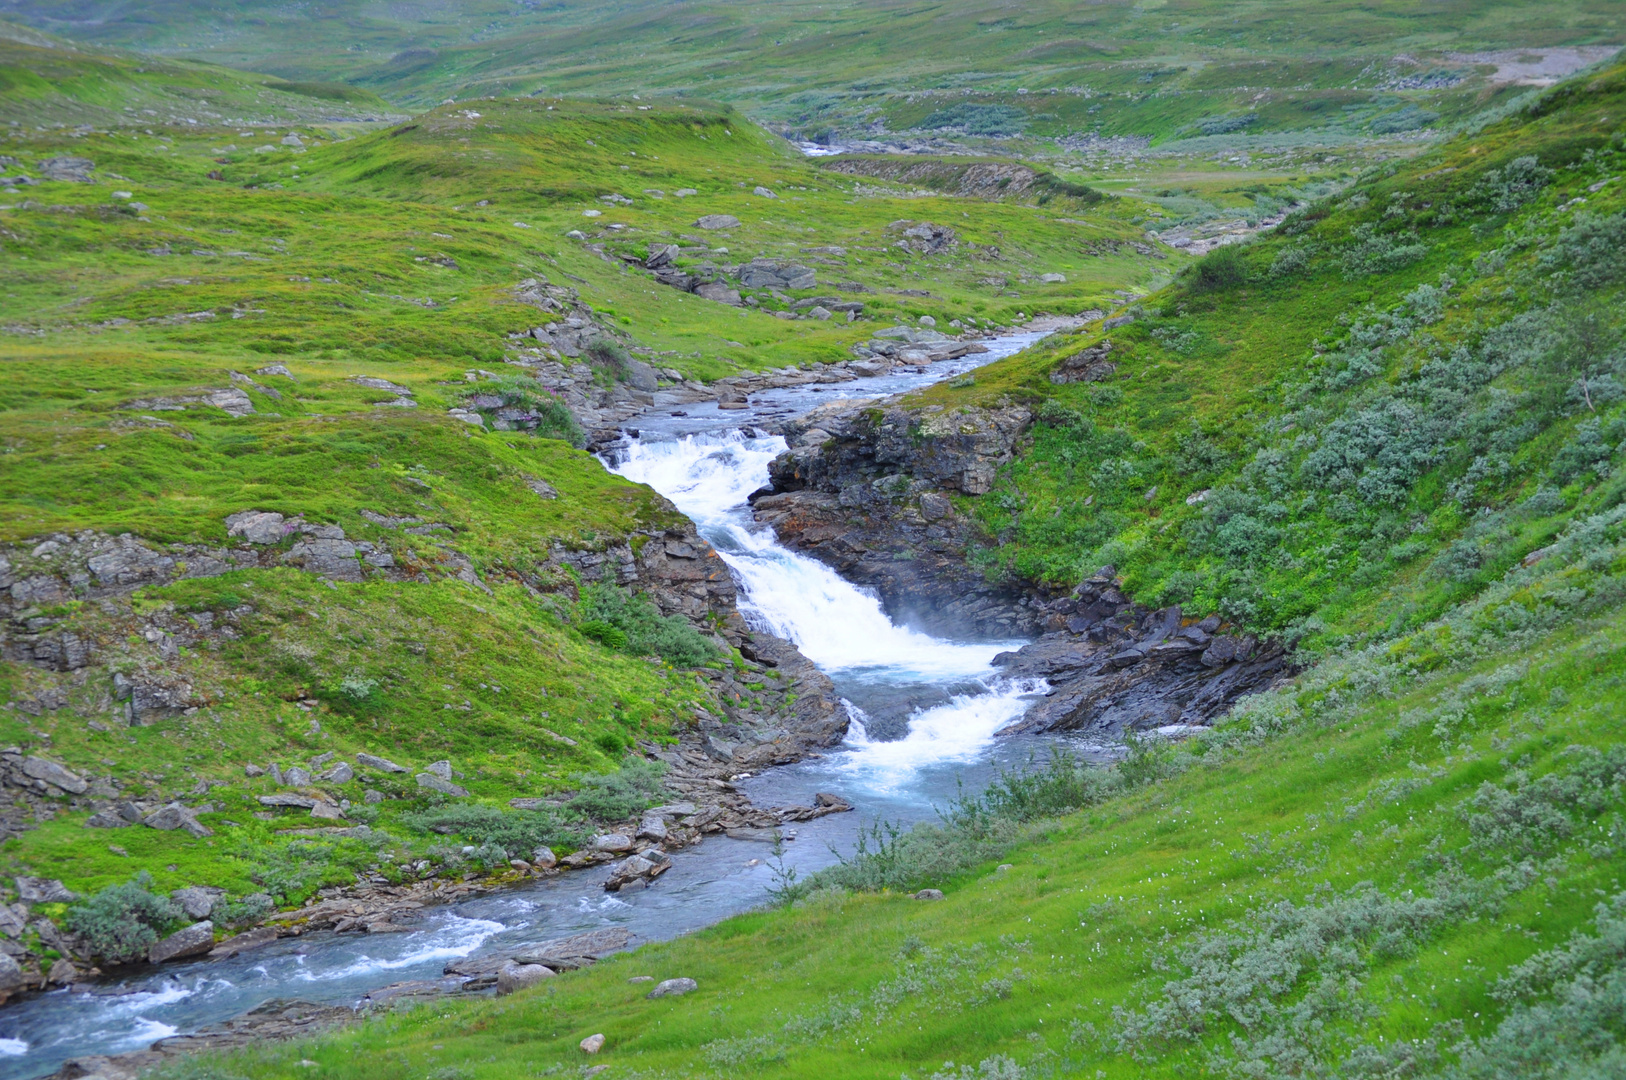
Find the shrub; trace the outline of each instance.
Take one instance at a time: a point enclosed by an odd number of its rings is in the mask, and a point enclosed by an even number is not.
[[[124,963],[141,959],[169,926],[182,919],[183,913],[178,905],[167,898],[154,895],[150,890],[153,878],[143,870],[130,882],[106,887],[85,902],[69,909],[66,919],[68,929],[86,939],[93,954],[115,963]]]
[[[1012,106],[965,103],[934,111],[918,125],[925,129],[959,128],[972,135],[1017,135],[1027,126],[1028,114]]]
[[[1379,233],[1375,223],[1364,223],[1353,228],[1351,234],[1352,243],[1344,249],[1341,259],[1345,280],[1352,280],[1378,273],[1389,272],[1402,268],[1426,257],[1429,248],[1420,241],[1416,233]]]
[[[1626,211],[1601,217],[1589,214],[1578,215],[1573,225],[1561,232],[1553,246],[1541,256],[1541,265],[1551,268],[1568,268],[1570,282],[1581,289],[1595,290],[1626,278]]]
[[[1397,111],[1377,118],[1370,125],[1370,129],[1373,134],[1389,134],[1416,130],[1427,127],[1439,119],[1440,114],[1431,110],[1421,109],[1414,105],[1409,105]]]
[[[504,429],[517,425],[539,437],[558,439],[578,448],[586,447],[586,435],[567,406],[529,377],[519,376],[474,384],[464,391],[464,399],[473,409],[492,417],[500,410],[518,410],[523,418],[518,421],[495,419],[492,426]],[[620,352],[617,367],[624,367],[625,353]],[[609,339],[599,339],[614,345]]]
[[[586,589],[579,604],[577,630],[609,648],[638,655],[659,655],[677,667],[697,667],[719,656],[718,647],[680,616],[661,616],[647,595],[632,595],[612,585],[600,583]]]
[[[1197,127],[1203,135],[1219,135],[1231,133],[1248,127],[1257,122],[1258,116],[1254,113],[1211,118],[1199,121]]]
[[[1504,213],[1514,211],[1532,200],[1551,180],[1554,171],[1542,167],[1534,156],[1520,156],[1500,169],[1489,170],[1470,193],[1470,199],[1489,205],[1494,212]]]
[[[1219,291],[1234,288],[1245,283],[1248,276],[1246,264],[1239,246],[1227,245],[1211,251],[1191,267],[1189,272],[1190,290],[1198,293]]]
[[[493,846],[504,851],[503,858],[527,858],[536,847],[543,844],[577,847],[585,837],[580,826],[567,821],[562,813],[556,810],[505,810],[485,805],[458,803],[405,814],[400,819],[404,826],[421,831],[460,836],[477,846]]]
[[[619,821],[635,816],[645,809],[662,801],[669,794],[663,783],[665,763],[629,756],[617,773],[585,777],[577,794],[566,804],[568,809],[600,821]]]

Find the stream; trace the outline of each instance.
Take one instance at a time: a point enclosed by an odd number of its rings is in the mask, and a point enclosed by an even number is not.
[[[827,816],[787,830],[784,863],[803,877],[852,850],[861,828],[881,819],[904,825],[933,818],[960,790],[979,792],[1001,767],[1018,765],[1055,739],[993,738],[1044,687],[996,679],[990,660],[1021,642],[965,642],[940,639],[891,622],[875,597],[842,580],[829,567],[780,547],[770,530],[753,523],[745,497],[767,483],[767,466],[786,444],[762,429],[835,398],[886,395],[944,379],[1022,349],[1044,335],[1034,332],[989,340],[990,351],[904,373],[840,384],[786,388],[753,395],[748,410],[720,411],[713,402],[648,414],[633,421],[640,435],[607,462],[613,471],[656,488],[688,515],[737,575],[742,613],[751,624],[791,640],[832,678],[854,721],[845,743],[821,756],[742,780],[738,785],[761,805],[807,805],[815,792],[834,792],[853,802],[857,812]],[[673,856],[673,866],[654,887],[620,896],[602,891],[606,865],[426,911],[413,932],[383,935],[316,933],[280,941],[228,961],[175,963],[104,981],[88,992],[54,991],[0,1009],[0,1080],[24,1080],[51,1072],[69,1057],[126,1052],[236,1016],[274,998],[348,1004],[391,982],[439,978],[444,963],[615,925],[632,930],[635,942],[672,938],[763,904],[775,879],[767,844],[717,837]]]

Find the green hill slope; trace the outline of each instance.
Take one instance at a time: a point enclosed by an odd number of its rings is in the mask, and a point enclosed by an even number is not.
[[[1622,679],[1626,677],[1620,318],[1624,68],[1563,86],[1530,108],[1409,164],[1384,168],[1255,244],[1210,255],[1120,326],[1053,343],[919,396],[917,406],[1020,399],[1039,410],[1033,443],[990,493],[968,503],[990,528],[990,566],[1068,581],[1110,556],[1140,593],[1295,635],[1312,667],[1286,686],[1246,700],[1212,730],[1174,745],[1139,747],[1113,769],[1080,768],[1065,757],[950,809],[942,826],[897,837],[878,829],[861,859],[785,888],[787,905],[627,955],[501,1001],[402,1013],[314,1043],[242,1054],[215,1067],[241,1076],[558,1075],[607,1064],[615,1075],[930,1077],[1592,1077],[1620,1072],[1623,1010]],[[697,979],[696,993],[651,1001],[638,977]],[[576,1045],[597,1032],[605,1048],[588,1060]]]

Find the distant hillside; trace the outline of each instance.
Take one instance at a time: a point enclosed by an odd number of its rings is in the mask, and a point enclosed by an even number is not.
[[[346,0],[316,9],[246,0],[223,4],[173,0],[133,7],[90,0],[61,3],[3,0],[0,13],[78,40],[211,61],[292,79],[352,83],[411,107],[490,93],[685,94],[725,100],[807,136],[867,136],[909,130],[941,137],[1135,135],[1161,139],[1315,131],[1322,140],[1404,136],[1555,80],[1623,43],[1617,5],[1607,0],[1538,5],[1524,0],[1475,0],[1431,7],[1425,16],[1404,0],[1289,0],[1245,9],[1215,0],[1115,0],[1082,7],[1057,0],[1008,8],[961,0],[936,5],[800,0],[769,5],[635,0],[614,4],[569,0],[544,5],[485,2],[423,8]]]

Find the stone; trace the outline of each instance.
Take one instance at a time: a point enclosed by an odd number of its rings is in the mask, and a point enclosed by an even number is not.
[[[591,846],[596,850],[608,852],[622,852],[631,850],[635,846],[633,838],[621,833],[613,833],[595,836]]]
[[[1118,328],[1132,323],[1136,321],[1136,317],[1132,314],[1127,314],[1105,320],[1102,324],[1103,329],[1110,330]]]
[[[201,955],[210,952],[214,946],[213,923],[206,920],[191,925],[152,945],[149,951],[149,962],[155,964]]]
[[[29,980],[15,959],[4,952],[0,952],[0,1004],[12,995],[26,988],[29,984]]]
[[[662,980],[645,996],[649,999],[671,996],[681,996],[699,989],[695,979],[684,977]]]
[[[718,761],[729,764],[733,763],[736,744],[725,741],[713,735],[706,735],[702,743],[702,748],[707,755]]]
[[[549,846],[539,846],[533,849],[531,861],[534,867],[548,869],[554,867],[558,861],[556,854]]]
[[[498,995],[505,995],[527,988],[557,974],[551,968],[535,964],[520,964],[509,962],[498,970],[496,988]]]
[[[936,325],[936,321],[934,317],[930,315],[921,315],[917,321],[919,325],[923,327],[935,329]]]
[[[658,269],[670,265],[680,252],[679,246],[672,244],[652,244],[649,249],[649,253],[644,262],[645,267],[652,270]]]
[[[250,510],[230,515],[225,518],[228,536],[239,536],[253,544],[268,545],[280,543],[283,538],[294,530],[290,527],[285,526],[285,517],[279,513]]]
[[[357,753],[356,762],[360,765],[383,772],[404,774],[411,770],[387,759],[367,753]]]
[[[940,890],[929,888],[920,890],[914,894],[912,898],[917,900],[928,901],[942,900],[945,896]]]
[[[19,876],[14,879],[21,902],[28,904],[70,902],[77,899],[77,895],[66,888],[64,884],[59,880],[25,876]]]
[[[279,140],[280,145],[287,147],[303,147],[304,143],[300,136],[296,133],[289,133]]]
[[[324,782],[339,784],[350,782],[354,777],[354,769],[349,763],[341,761],[320,775],[318,779]]]
[[[1058,363],[1049,375],[1049,380],[1056,385],[1081,382],[1099,382],[1111,376],[1118,366],[1107,358],[1113,348],[1110,340],[1103,340],[1097,344],[1065,358]]]
[[[603,1046],[605,1042],[605,1036],[601,1033],[597,1033],[587,1037],[580,1041],[579,1046],[584,1053],[591,1054],[596,1054]]]
[[[636,834],[636,839],[647,839],[658,843],[665,841],[668,837],[668,832],[664,820],[659,816],[646,814],[641,821]]]
[[[444,759],[431,763],[425,767],[425,771],[446,780],[453,780],[453,771],[449,760]]]
[[[321,800],[317,800],[311,808],[310,817],[325,820],[346,820],[342,808],[332,803]]]
[[[94,163],[86,158],[71,156],[61,156],[42,160],[38,164],[39,171],[46,180],[65,182],[92,183],[93,181],[89,174],[95,169]]]
[[[85,780],[55,762],[39,757],[31,756],[24,759],[22,766],[23,772],[29,777],[39,780],[72,794],[82,794],[90,786]]]
[[[364,790],[363,803],[371,805],[383,802],[386,797],[383,792],[370,788]]]
[[[659,389],[658,374],[653,367],[643,362],[634,359],[628,361],[625,366],[628,384],[638,390],[651,393]]]
[[[310,809],[316,804],[317,800],[309,796],[290,793],[277,793],[277,794],[257,796],[257,801],[264,806],[276,808],[291,808]]]
[[[257,778],[266,774],[266,770],[262,767],[256,764],[249,764],[244,767],[245,776],[249,778]]]
[[[692,196],[698,194],[697,189],[684,187],[678,189],[673,192],[674,196],[682,198]]]
[[[260,927],[224,940],[212,948],[208,955],[210,959],[227,959],[247,951],[258,948],[276,941],[280,935],[278,929],[271,927]]]
[[[1064,283],[1068,280],[1064,274],[1051,272],[1053,273],[1048,273],[1042,274],[1039,279],[1042,283],[1051,284]]]
[[[341,539],[307,538],[296,543],[285,556],[285,561],[319,576],[351,581],[361,581],[363,575],[356,558],[358,548],[353,542]]]
[[[937,493],[928,493],[921,496],[920,505],[922,517],[929,522],[939,521],[952,515],[953,511],[953,504],[947,496]]]
[[[179,803],[172,802],[145,816],[140,823],[146,826],[161,831],[183,830],[195,837],[201,838],[213,835],[213,830],[198,821],[193,810]]]
[[[708,230],[717,230],[737,228],[741,225],[740,220],[732,215],[720,214],[708,214],[700,217],[694,223],[697,227]]]
[[[754,194],[761,197],[772,198],[777,198],[777,194],[767,187],[758,184],[753,190]]]
[[[722,281],[699,284],[694,290],[695,295],[705,299],[734,306],[740,306],[742,302],[740,292]]]
[[[418,786],[454,797],[468,797],[470,793],[464,788],[450,781],[430,773],[419,773],[415,778]]]
[[[215,905],[226,893],[225,889],[203,886],[190,886],[171,892],[171,898],[180,904],[187,916],[193,919],[208,919]]]
[[[311,776],[305,768],[294,766],[284,772],[284,782],[286,786],[297,787],[309,786],[311,782]]]
[[[67,957],[59,957],[52,964],[46,977],[49,983],[65,986],[79,981],[81,977],[79,970]]]
[[[691,815],[697,812],[696,804],[689,802],[680,802],[682,803],[664,804],[650,808],[643,813],[647,815],[656,815],[664,818],[669,817],[679,817]]]
[[[828,309],[822,306],[815,306],[807,311],[807,317],[823,321],[828,320],[832,317],[832,312]]]

